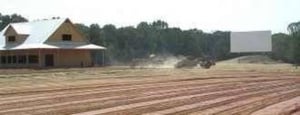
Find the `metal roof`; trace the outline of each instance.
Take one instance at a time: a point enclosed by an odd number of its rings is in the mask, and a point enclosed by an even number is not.
[[[107,49],[104,47],[93,44],[86,44],[88,45],[84,45],[76,47],[74,48],[76,49]]]
[[[77,45],[60,45],[56,46],[58,45],[41,44],[21,44],[23,45],[19,45],[15,47],[5,48],[1,48],[0,50],[21,50],[38,49],[73,49],[90,50],[104,50],[107,48],[93,44],[89,44]]]
[[[45,49],[107,49],[104,47],[100,46],[83,42],[82,43],[70,42],[60,42],[52,44],[45,43],[50,36],[66,21],[70,19],[63,18],[65,19],[57,19],[45,20],[29,22],[13,23],[4,28],[2,32],[0,32],[0,50],[10,50],[31,49],[40,49],[38,48]],[[10,26],[12,26],[18,34],[25,35],[29,35],[26,39],[22,44],[14,46],[15,45],[10,45],[6,46],[5,42],[5,38],[4,34],[7,29]]]

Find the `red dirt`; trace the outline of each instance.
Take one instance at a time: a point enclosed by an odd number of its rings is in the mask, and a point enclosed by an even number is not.
[[[258,111],[254,112],[253,115],[263,115],[261,114],[268,115],[273,115],[279,113],[281,115],[286,115],[295,114],[300,111],[300,96],[298,96],[298,97],[290,99],[286,101],[281,102],[267,107]]]
[[[256,72],[226,71],[221,72],[208,72],[204,74],[186,74],[194,77],[179,77],[182,75],[170,75],[169,78],[160,79],[160,77],[148,76],[147,79],[141,79],[129,77],[125,77],[120,80],[109,82],[109,79],[98,79],[99,82],[96,82],[81,84],[69,86],[51,87],[40,87],[35,89],[35,85],[26,88],[22,87],[19,88],[15,87],[10,91],[0,89],[0,114],[91,114],[126,114],[130,115],[137,114],[209,114],[221,114],[225,115],[232,114],[251,114],[258,115],[267,113],[278,114],[299,114],[299,107],[295,105],[294,101],[300,97],[300,77],[287,73],[265,72],[264,73]],[[106,81],[110,83],[101,84]]]

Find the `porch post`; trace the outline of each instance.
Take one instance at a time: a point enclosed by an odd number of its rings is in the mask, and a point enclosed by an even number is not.
[[[41,51],[40,50],[42,49],[39,49],[38,51],[39,55],[38,53],[39,57],[38,55],[39,59],[39,66],[42,67],[41,58]]]
[[[17,56],[18,52],[19,51],[15,51],[14,54],[14,56],[16,56],[15,64],[18,68],[19,67],[18,58],[18,54]]]
[[[26,58],[25,63],[26,66],[29,66],[29,53],[28,52],[30,51],[26,50],[25,49],[25,54]]]
[[[104,57],[105,53],[104,51],[105,51],[104,49],[102,52],[102,66],[106,65],[105,64],[105,58],[104,60],[105,56]]]
[[[94,55],[95,57],[92,57],[93,60],[93,65],[95,67],[98,66],[98,59],[97,59],[99,57],[97,56],[97,51],[96,50],[92,50],[90,52],[91,53],[91,56],[93,56],[92,54],[96,54]],[[94,58],[94,59],[93,59]]]
[[[8,66],[11,67],[12,63],[11,51],[9,51],[8,56],[11,58],[10,63],[8,63]],[[7,61],[8,62],[8,58]]]
[[[61,64],[60,63],[60,52],[59,51],[61,50],[57,49],[57,64]],[[59,66],[60,66],[61,65],[59,65]]]
[[[0,51],[0,67],[2,67],[2,56],[1,58],[2,54],[2,51]]]

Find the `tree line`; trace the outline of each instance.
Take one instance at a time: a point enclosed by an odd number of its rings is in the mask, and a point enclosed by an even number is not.
[[[102,27],[96,23],[91,25],[75,24],[78,29],[85,35],[89,42],[95,44],[103,46],[107,48],[105,58],[108,63],[115,61],[124,62],[128,62],[138,58],[147,58],[151,55],[170,54],[170,55],[179,56],[179,55],[197,57],[209,56],[217,60],[223,60],[247,54],[236,54],[230,53],[230,31],[217,31],[208,33],[198,29],[183,30],[175,27],[169,27],[168,23],[161,20],[151,22],[141,22],[136,27],[132,26],[122,27],[118,28],[112,24],[107,24]],[[300,22],[295,22],[288,25],[289,34],[281,33],[276,33],[272,35],[272,52],[267,54],[273,59],[280,60],[291,63],[300,63],[300,52],[298,51],[300,48]],[[15,14],[11,15],[2,15],[0,12],[0,30],[2,30],[5,26],[11,22],[18,22],[29,21],[20,15]],[[93,58],[102,58],[101,53],[93,53]]]
[[[3,28],[4,29],[9,23],[20,22],[27,22],[28,20],[20,15],[16,14],[8,15],[4,15],[0,13],[0,30],[1,32]]]
[[[159,20],[151,23],[143,22],[139,23],[136,27],[129,26],[127,27],[116,28],[113,24],[106,25],[101,28],[98,24],[91,24],[90,26],[86,26],[82,24],[76,24],[80,31],[86,35],[90,42],[95,44],[100,45],[107,47],[106,56],[107,60],[115,60],[123,62],[129,62],[134,59],[141,58],[146,58],[153,54],[157,55],[166,54],[170,54],[176,56],[180,55],[185,56],[190,56],[197,57],[206,56],[210,55],[219,60],[227,59],[233,56],[229,51],[230,33],[228,32],[217,31],[212,33],[206,33],[200,30],[196,29],[186,30],[182,30],[179,28],[170,28],[166,22]]]

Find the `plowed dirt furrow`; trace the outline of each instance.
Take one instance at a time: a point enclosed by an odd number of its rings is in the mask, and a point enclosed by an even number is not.
[[[12,79],[4,75],[0,75],[0,114],[17,115],[22,114],[38,115],[50,114],[54,115],[73,114],[103,114],[114,115],[118,114],[125,115],[154,114],[219,114],[224,115],[233,114],[251,114],[256,111],[267,109],[270,106],[274,106],[300,95],[300,84],[299,74],[293,71],[274,70],[270,71],[256,70],[219,70],[211,69],[207,70],[191,69],[168,69],[164,70],[156,69],[110,69],[98,71],[87,69],[82,72],[82,68],[71,72],[63,70],[59,73],[17,74],[11,74]],[[280,111],[280,114],[295,114],[299,113],[298,106],[292,105],[284,108],[285,111]]]
[[[123,100],[139,97],[152,96],[150,95],[164,96],[165,93],[166,96],[165,97],[169,95],[175,95],[179,92],[177,91],[178,92],[174,91],[176,92],[156,92],[158,93],[152,92],[146,92],[146,94],[139,95],[127,96],[129,95],[125,96],[116,96],[110,100]],[[204,92],[208,92],[212,90],[219,90],[230,89],[235,87],[239,87],[240,86],[232,85],[234,86],[226,87],[221,87],[203,88],[191,90],[184,90],[185,92],[194,93],[201,92],[201,90],[204,94]],[[15,105],[4,105],[0,107],[4,109],[2,110],[7,110],[9,106],[10,107],[18,107],[18,104],[17,106]],[[24,106],[27,107],[30,105],[27,105],[29,103],[20,103],[21,107],[22,106],[26,105],[28,106]],[[52,103],[54,101],[52,100],[46,100],[44,101]],[[98,99],[99,101],[102,100],[100,101],[104,102],[109,100],[105,100]],[[88,99],[92,101],[98,100],[96,99]],[[83,100],[82,98],[86,97],[84,96],[79,99],[79,100]],[[252,84],[252,86],[256,86],[258,84]],[[38,103],[35,103],[31,105],[33,106],[35,104],[37,104]],[[289,84],[291,82],[288,82],[285,84]],[[182,94],[184,94],[184,91],[183,93],[179,91]],[[38,100],[37,102],[39,103]],[[244,86],[246,86],[245,84]],[[100,98],[102,98],[101,96]],[[48,103],[47,105],[49,105]]]
[[[162,111],[159,111],[151,113],[147,113],[147,114],[151,114],[155,115],[160,114],[172,114],[186,111],[192,109],[200,107],[210,106],[215,104],[218,103],[232,99],[243,97],[247,97],[255,95],[260,95],[278,91],[280,90],[284,90],[287,88],[283,89],[282,87],[280,87],[276,89],[268,89],[260,88],[264,90],[261,91],[257,90],[256,91],[244,92],[227,92],[222,95],[210,95],[206,97],[202,97],[192,98],[188,100],[194,100],[194,102],[192,102],[189,104],[177,104],[174,101],[175,105],[172,105],[171,103],[171,108],[167,106],[168,107],[164,108],[156,108]],[[123,110],[125,111],[118,111],[116,112],[112,111],[111,114],[127,114],[127,110]],[[135,113],[141,114],[141,111],[132,111],[128,114],[137,114]],[[163,107],[167,104],[161,102],[161,106]],[[145,113],[149,110],[145,110],[147,111],[142,111],[142,113]],[[133,108],[133,110],[137,109],[135,108]],[[155,109],[151,111],[156,111]],[[161,110],[162,109],[166,109],[165,110]],[[167,109],[165,108],[169,108],[170,109]],[[154,105],[151,106],[154,107]],[[196,103],[199,102],[201,103]],[[101,111],[103,110],[98,110]],[[130,112],[130,110],[128,111]],[[106,112],[105,114],[107,114]],[[185,114],[184,112],[183,114]]]
[[[203,100],[213,98],[215,97],[212,95],[210,96],[196,97],[190,100],[180,100],[168,102],[155,104],[153,105],[145,106],[141,106],[133,108],[129,108],[125,110],[121,110],[117,112],[112,112],[115,114],[140,114],[144,112],[158,111],[159,110],[169,108],[176,106],[192,103],[196,101],[198,99]],[[232,93],[230,94],[234,94],[236,93]],[[221,94],[224,95],[226,94]]]
[[[248,115],[255,111],[256,111],[263,108],[279,102],[287,100],[291,98],[293,98],[300,95],[300,93],[299,89],[295,89],[295,91],[290,93],[285,94],[281,94],[281,92],[277,93],[278,94],[274,96],[269,98],[264,98],[260,100],[255,101],[247,104],[232,108],[233,109],[226,110],[218,113],[216,114],[222,115],[226,115],[230,114],[235,115],[246,114]],[[299,86],[298,88],[300,88]]]
[[[107,88],[111,89],[123,87],[138,87],[141,85],[147,85],[151,86],[156,85],[160,85],[177,83],[186,82],[205,81],[206,83],[219,82],[221,81],[209,80],[207,80],[211,78],[208,78],[204,77],[203,79],[202,77],[200,78],[181,79],[158,81],[139,82],[127,83],[120,83],[101,85],[97,84],[89,85],[82,85],[74,87],[75,86],[69,86],[66,88],[58,88],[48,87],[51,89],[42,89],[44,90],[39,89],[35,89],[32,91],[23,91],[25,90],[18,92],[10,92],[0,93],[0,100],[1,100],[6,97],[9,98],[10,98],[15,95],[19,96],[17,95],[23,96],[32,94],[36,95],[40,93],[45,93],[70,92],[79,90],[80,91],[85,90],[100,89],[98,88],[109,89]],[[249,78],[254,80],[258,80],[260,79],[255,79],[251,77],[246,77],[245,80],[246,80]],[[235,79],[226,79],[226,81],[233,81],[237,79]],[[238,79],[241,81],[243,81],[243,79]],[[218,77],[216,79],[220,78],[220,79],[222,78]],[[270,78],[265,78],[268,79]],[[274,78],[277,79],[279,78]],[[16,90],[11,90],[14,91]],[[281,79],[280,77],[279,79]],[[25,85],[24,87],[26,87]]]
[[[245,108],[239,108],[240,110],[236,109],[238,110],[235,109],[228,111],[218,113],[214,113],[218,115],[220,114],[225,115],[248,115],[252,112],[259,109],[260,108],[264,107],[262,106],[268,106],[264,104],[261,103],[265,102],[263,100],[259,100],[259,101],[255,103],[261,104],[263,105],[259,105],[257,109],[255,106],[254,108],[255,104],[251,105],[252,104],[245,105],[247,106],[241,106]],[[288,94],[286,95],[291,95],[291,96],[287,98],[291,98],[300,94],[299,93],[297,90],[298,89],[293,89],[293,92],[291,92]],[[184,112],[177,113],[180,114],[190,114],[191,111],[193,112],[196,111],[195,109],[191,109],[193,110],[188,110],[189,111],[182,113]],[[232,100],[232,102],[227,102],[223,103],[223,105],[227,105],[229,103],[236,103],[234,102],[239,101],[242,99],[238,99],[236,100]],[[278,99],[275,97],[279,95],[277,91],[276,94],[277,95],[273,97],[272,98]],[[216,105],[211,104],[214,106],[220,106],[220,104]],[[243,110],[245,110],[243,109],[248,109],[250,110],[240,111]],[[201,109],[196,109],[198,110],[197,111],[201,111]],[[261,96],[263,95],[259,95],[257,96]],[[198,114],[197,112],[196,114]]]
[[[228,112],[232,110],[237,112],[248,109],[251,109],[251,107],[256,106],[260,106],[260,104],[259,105],[254,104],[257,103],[261,103],[261,106],[262,105],[266,106],[266,104],[262,104],[262,103],[266,101],[271,101],[267,99],[271,99],[276,98],[278,102],[279,101],[284,99],[288,99],[286,95],[288,95],[289,94],[284,94],[284,92],[278,92],[271,95],[268,95],[264,96],[254,97],[243,100],[220,106],[218,106],[204,110],[202,110],[191,114],[198,115],[204,115],[221,114],[231,114],[229,113]],[[256,114],[259,115],[264,115],[268,114],[269,115],[274,115],[280,113],[278,112],[274,112],[277,110],[271,109],[274,111],[265,112],[263,113],[265,114]],[[292,93],[295,94],[297,95],[292,95],[293,96],[297,96],[298,93],[299,96],[299,92],[297,92],[297,89],[293,89],[296,91]],[[278,97],[283,97],[279,99],[278,98]],[[231,113],[232,115],[233,113],[233,112]],[[271,113],[273,112],[273,114]]]
[[[254,74],[252,73],[251,75],[239,74],[233,75],[228,74],[228,77],[225,75],[220,74],[220,76],[212,76],[206,75],[199,78],[181,79],[157,81],[139,82],[124,83],[120,83],[101,85],[81,85],[80,87],[76,86],[68,86],[68,88],[53,88],[53,87],[49,89],[39,89],[37,90],[36,86],[33,86],[33,90],[30,90],[26,91],[25,89],[21,90],[10,90],[7,92],[1,92],[1,89],[0,92],[0,97],[4,98],[5,97],[10,97],[14,95],[26,95],[30,94],[47,93],[51,93],[61,91],[73,91],[86,89],[90,90],[92,88],[96,88],[111,87],[111,88],[115,87],[119,87],[123,86],[124,87],[138,85],[143,85],[147,84],[152,85],[158,83],[157,85],[159,85],[159,83],[172,82],[178,82],[196,80],[204,80],[209,81],[207,80],[221,79],[238,78],[242,78],[238,80],[240,80],[249,78],[254,79],[258,79],[256,78],[263,79],[263,78],[270,79],[282,79],[284,78],[277,77],[277,78],[273,76],[263,73]],[[284,79],[288,79],[286,76]],[[17,87],[15,88],[19,89],[21,88]],[[25,87],[24,85],[23,89]]]
[[[200,102],[194,104],[181,106],[174,108],[164,110],[150,113],[146,113],[145,115],[153,115],[170,114],[181,114],[179,115],[192,114],[188,112],[188,110],[197,108],[201,109],[200,111],[206,107],[212,104],[223,102],[228,100],[232,100],[238,98],[250,95],[256,94],[256,95],[265,91],[259,91],[261,92],[251,93],[241,94],[233,96],[226,97],[222,97],[212,100],[208,100]],[[196,115],[211,115],[213,114],[208,114],[204,113],[200,112],[202,113],[193,113]],[[276,92],[273,92],[269,93],[264,93],[267,95],[272,95],[276,94]],[[184,110],[186,112],[183,112]],[[288,92],[290,92],[289,90]],[[181,110],[182,112],[180,112]]]
[[[248,84],[246,85],[238,82],[236,83],[228,83],[218,84],[206,85],[202,86],[200,83],[198,87],[197,85],[199,84],[189,84],[177,86],[174,87],[178,87],[180,88],[166,87],[161,87],[150,89],[152,88],[140,89],[136,89],[133,91],[128,90],[130,89],[123,91],[124,90],[118,91],[106,91],[102,92],[101,90],[97,92],[88,92],[73,94],[59,95],[55,96],[37,97],[31,98],[27,98],[16,100],[7,100],[0,102],[0,110],[6,109],[14,107],[30,106],[37,105],[48,104],[61,102],[74,101],[80,99],[82,100],[92,98],[98,98],[116,95],[133,94],[137,94],[143,92],[151,92],[151,90],[153,94],[156,93],[170,93],[183,90],[200,90],[206,88],[206,90],[209,89],[213,89],[219,87],[226,89],[224,88],[231,88],[244,86],[243,87],[254,85],[256,85],[260,82],[248,82]],[[282,82],[283,84],[283,81],[270,81],[268,82],[264,82],[264,84],[269,84]]]
[[[283,102],[277,103],[272,105],[259,110],[252,113],[252,115],[273,115],[287,112],[291,110],[299,108],[300,111],[300,95],[297,97],[293,98],[286,101],[281,101]]]
[[[16,113],[20,114],[25,112],[29,112],[31,114],[69,114],[75,112],[86,111],[91,109],[102,108],[107,108],[122,105],[127,105],[132,103],[136,103],[140,102],[158,100],[168,98],[190,95],[202,93],[201,91],[195,92],[188,91],[186,92],[180,92],[180,94],[169,94],[161,96],[161,95],[141,97],[132,99],[130,99],[114,100],[106,102],[101,101],[89,100],[73,102],[55,104],[53,105],[37,106],[24,108],[11,110],[6,111],[2,111],[0,112],[7,113]],[[257,91],[259,90],[283,86],[288,85],[286,84],[282,84],[280,85],[274,85],[266,86],[252,88],[237,90],[236,93],[243,93],[249,91]],[[222,93],[217,95],[222,96]],[[227,91],[223,91],[224,94]],[[290,84],[292,83],[287,83]]]
[[[195,80],[189,81],[189,80],[187,81],[183,80],[185,81],[177,82],[173,82],[159,83],[147,84],[133,85],[118,87],[109,87],[111,86],[95,88],[78,90],[74,91],[69,91],[67,90],[63,91],[51,92],[47,92],[39,94],[40,93],[28,95],[16,95],[18,96],[12,95],[7,95],[7,97],[2,97],[1,96],[0,101],[7,100],[16,100],[21,98],[21,99],[33,97],[45,96],[62,95],[80,93],[88,92],[103,91],[110,91],[117,90],[115,91],[121,90],[132,89],[136,89],[145,87],[149,88],[154,87],[165,87],[177,85],[186,85],[198,83],[196,84],[201,85],[205,85],[222,83],[235,82],[244,82],[246,81],[240,80],[242,81],[223,80],[225,81],[206,81],[206,82]],[[267,80],[265,80],[248,80],[247,82],[263,82]],[[277,80],[279,79],[276,79],[273,81]]]
[[[102,90],[110,90],[108,91],[115,90],[126,90],[126,88],[130,88],[134,89],[142,87],[149,87],[166,86],[173,86],[177,84],[173,84],[166,82],[168,83],[152,84],[138,85],[119,87],[114,87],[110,88],[109,86],[102,88],[98,88],[86,89],[71,91],[73,90],[68,91],[68,90],[53,92],[48,92],[40,93],[27,95],[6,95],[6,97],[2,97],[0,98],[0,102],[2,102],[12,100],[16,101],[19,99],[31,98],[35,98],[49,96],[54,96],[63,95],[80,93],[91,92],[96,92]],[[278,79],[261,79],[245,80],[241,80],[239,81],[235,80],[231,80],[213,81],[209,81],[203,82],[205,81],[200,81],[201,84],[205,85],[209,84],[213,84],[227,82],[261,82],[275,80],[284,80],[284,79]],[[190,84],[197,82],[196,80],[190,81],[189,80],[187,81],[185,80],[181,82],[175,82],[178,84],[188,84],[183,82],[185,82],[192,83]],[[285,80],[287,80],[289,79],[285,79]]]
[[[64,95],[76,93],[81,93],[91,91],[91,92],[95,92],[101,90],[102,90],[102,88],[97,88],[99,89],[82,90],[76,91],[67,91],[67,90],[63,92],[50,92],[52,93],[47,92],[40,94],[36,94],[16,96],[12,95],[8,97],[4,97],[0,98],[0,102],[2,101],[15,100],[15,101],[19,99],[30,98],[34,98],[46,96],[51,96]],[[123,90],[127,88],[130,88],[135,89],[141,87],[147,87],[147,86],[140,85],[138,86],[125,87],[109,88],[103,88],[104,91],[105,90],[119,90],[117,89]],[[177,84],[165,84],[159,85],[161,84],[157,84],[155,85],[149,85],[148,87],[153,86],[151,87],[164,86],[173,86]],[[226,81],[220,82],[220,81],[219,82],[215,82],[201,83],[204,85],[209,84],[222,83]],[[253,80],[253,83],[254,82],[263,82],[268,80]],[[242,81],[231,81],[234,82],[244,82],[246,81],[240,80]],[[188,83],[193,83],[198,81],[191,81]],[[186,84],[183,82],[178,85],[182,84]],[[250,80],[246,82],[251,82],[252,80]],[[271,79],[274,80],[279,80],[277,79]]]
[[[200,102],[198,106],[197,103],[194,105],[187,105],[187,107],[181,106],[183,107],[175,108],[174,108],[168,111],[171,112],[167,114],[188,114],[198,111],[204,110],[212,107],[224,105],[229,103],[242,100],[255,96],[261,96],[269,93],[271,92],[267,92],[263,91],[266,89],[261,89],[262,93],[256,93],[248,95],[242,96],[236,98],[223,101],[217,102],[212,103],[203,105]],[[298,86],[294,86],[294,88],[289,87],[291,86],[286,86],[285,88],[281,87],[279,88],[283,90],[281,91],[290,90],[288,89],[287,88],[293,89]],[[277,93],[278,89],[277,91],[274,91],[274,93]],[[271,91],[272,93],[272,90]]]
[[[6,97],[2,96],[0,99],[0,101],[5,100],[15,100],[21,98],[39,96],[46,96],[55,95],[59,95],[63,94],[64,95],[68,93],[68,94],[75,93],[80,93],[92,91],[96,91],[103,90],[101,91],[110,90],[122,90],[127,88],[130,89],[130,88],[135,89],[141,87],[155,87],[159,86],[163,87],[164,86],[168,86],[179,85],[183,83],[186,84],[191,83],[195,83],[196,81],[189,81],[184,80],[180,81],[176,81],[176,82],[172,80],[173,81],[160,82],[154,83],[156,82],[151,83],[137,84],[138,85],[132,84],[130,84],[123,86],[125,84],[121,85],[117,85],[111,86],[112,85],[103,86],[99,86],[95,84],[94,83],[94,87],[90,86],[90,88],[84,86],[76,87],[76,89],[71,88],[59,89],[51,89],[50,93],[48,90],[31,92],[34,94],[23,95],[25,94],[18,95],[10,94],[6,94],[5,93]],[[215,82],[212,81],[211,83],[210,82],[206,83],[203,83],[203,85],[208,84],[215,83]]]
[[[94,98],[111,97],[115,97],[111,99],[131,98],[134,98],[139,96],[143,96],[157,94],[172,93],[180,91],[192,90],[196,90],[200,89],[207,88],[210,86],[214,88],[218,87],[219,86],[224,86],[225,88],[225,85],[210,85],[206,86],[188,86],[175,89],[174,88],[170,90],[170,88],[164,89],[163,88],[158,90],[155,88],[154,90],[148,89],[150,90],[141,90],[133,92],[134,91],[127,91],[113,92],[115,91],[109,92],[88,92],[77,94],[71,94],[56,96],[39,97],[19,100],[12,100],[0,102],[0,110],[4,110],[4,109],[25,107],[35,105],[41,105],[46,104],[67,102],[69,101],[84,100]],[[230,88],[238,86],[238,84],[232,84],[228,86],[226,87]],[[143,93],[146,92],[148,93]],[[116,95],[118,96],[113,96]]]

